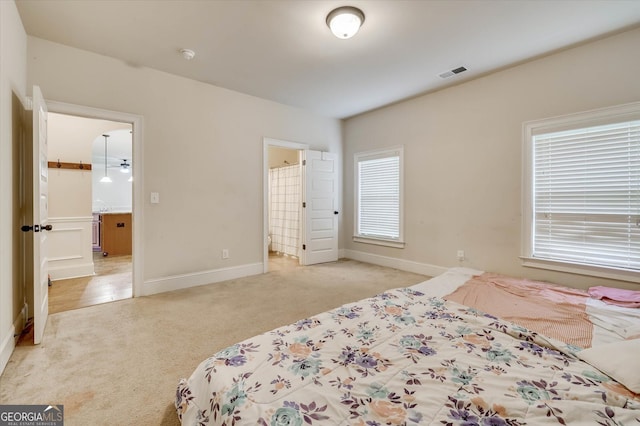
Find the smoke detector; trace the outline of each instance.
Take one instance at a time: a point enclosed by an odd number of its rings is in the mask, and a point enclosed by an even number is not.
[[[193,50],[189,49],[181,49],[180,52],[185,60],[191,60],[195,57],[195,53]]]

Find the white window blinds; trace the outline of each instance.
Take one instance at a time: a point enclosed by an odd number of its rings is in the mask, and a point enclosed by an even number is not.
[[[537,258],[640,271],[640,120],[537,135],[533,137],[534,167],[534,206],[533,257]]]
[[[400,165],[400,155],[397,151],[391,153],[368,157],[356,157],[357,171],[357,228],[356,232],[358,236],[395,240],[399,240],[401,236],[400,223],[400,196],[401,192]]]

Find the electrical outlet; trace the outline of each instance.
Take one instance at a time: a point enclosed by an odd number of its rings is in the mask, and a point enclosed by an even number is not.
[[[459,261],[463,261],[465,259],[465,255],[464,250],[458,250],[457,253],[457,257]]]
[[[229,250],[227,249],[223,249],[222,252],[222,259],[228,259],[229,257]]]

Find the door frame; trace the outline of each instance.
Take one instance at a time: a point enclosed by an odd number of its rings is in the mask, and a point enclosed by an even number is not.
[[[55,101],[45,100],[49,112],[64,114],[93,119],[97,119],[128,123],[132,125],[133,131],[132,136],[132,171],[134,178],[132,185],[132,221],[133,225],[132,246],[132,296],[137,297],[143,295],[144,266],[143,257],[143,208],[144,204],[143,199],[144,189],[143,176],[143,116],[129,113],[108,110],[73,104]]]
[[[268,247],[269,222],[268,224],[269,194],[269,187],[268,183],[269,179],[269,147],[278,147],[302,151],[310,149],[308,144],[306,144],[270,138],[265,137],[263,140],[263,273],[267,273],[269,271],[268,264],[268,258],[269,254]]]

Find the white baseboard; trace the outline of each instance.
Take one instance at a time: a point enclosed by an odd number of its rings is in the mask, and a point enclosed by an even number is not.
[[[152,279],[146,280],[143,284],[141,296],[150,295],[204,285],[249,276],[262,274],[264,266],[262,262],[232,267]],[[429,276],[435,276],[445,272],[449,268],[389,257],[371,254],[353,250],[339,249],[339,258],[347,258],[364,262],[397,269]]]
[[[343,249],[343,257],[359,261],[392,268],[433,277],[442,274],[450,268],[423,263],[379,255],[353,250]]]
[[[50,261],[48,270],[51,277],[52,281],[74,278],[89,276],[95,275],[94,268],[94,263],[92,262],[83,264],[66,266],[52,266]]]
[[[186,274],[160,278],[148,280],[143,283],[142,295],[150,295],[170,291],[199,286],[249,276],[263,274],[263,263],[256,263],[232,267]]]
[[[15,334],[15,325],[12,324],[10,328],[6,332],[2,341],[0,345],[0,373],[1,375],[6,366],[15,347],[16,340],[14,336]]]
[[[92,243],[92,234],[93,216],[83,217],[49,217],[49,223],[53,224],[53,229],[48,235],[48,268],[52,280],[57,280],[81,277],[94,275]]]
[[[25,304],[23,308],[5,335],[0,345],[0,375],[2,374],[8,362],[17,342],[16,333],[18,329],[20,333],[24,328],[27,321],[27,305]]]

